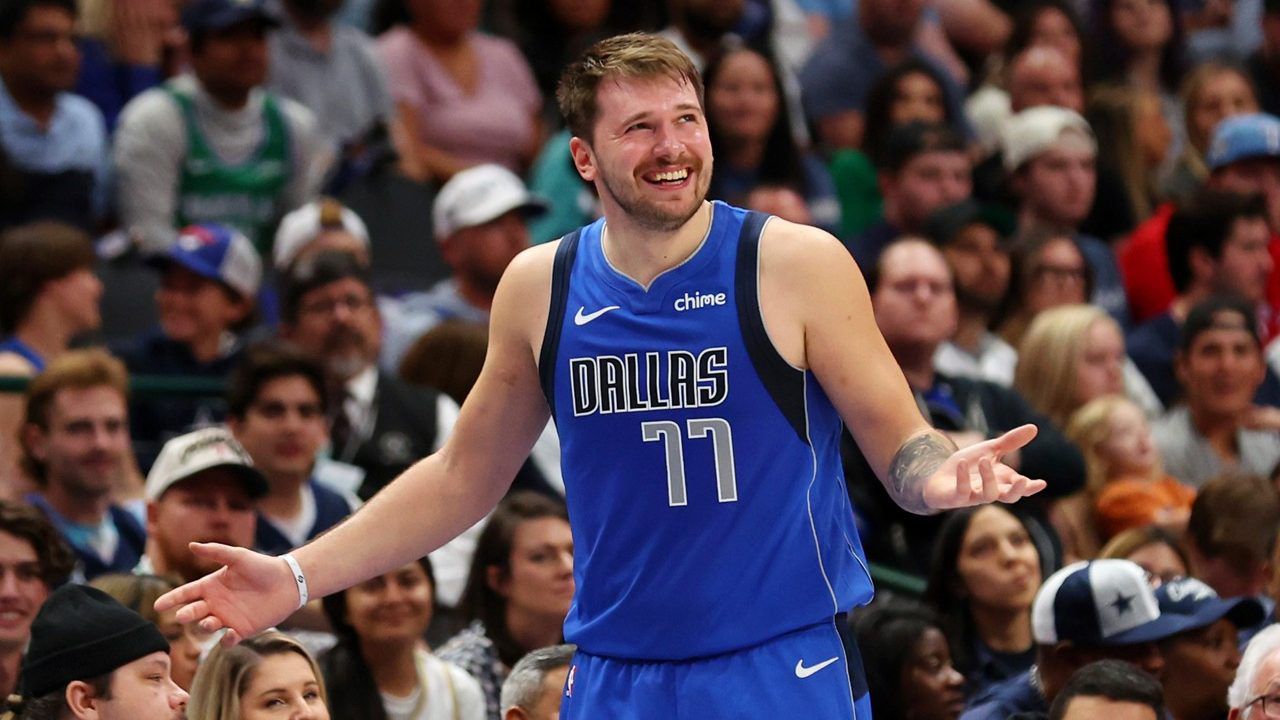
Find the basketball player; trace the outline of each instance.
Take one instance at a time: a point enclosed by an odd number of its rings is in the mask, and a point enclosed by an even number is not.
[[[306,595],[330,593],[418,558],[471,525],[499,500],[551,413],[558,426],[576,553],[577,594],[565,623],[565,638],[579,646],[566,683],[562,718],[871,717],[859,661],[844,632],[843,612],[872,598],[872,586],[844,488],[838,450],[842,417],[897,502],[918,513],[994,501],[1011,502],[1044,487],[998,461],[1036,435],[1031,425],[961,451],[927,425],[874,323],[865,282],[845,248],[827,233],[704,200],[713,167],[697,71],[671,43],[650,35],[628,35],[601,41],[566,71],[557,97],[574,137],[570,147],[578,172],[598,190],[605,217],[555,244],[532,248],[513,261],[494,298],[487,363],[444,448],[410,469],[346,522],[283,560],[212,544],[196,550],[228,567],[163,597],[157,607],[183,606],[179,618],[229,630],[229,643],[286,618]]]

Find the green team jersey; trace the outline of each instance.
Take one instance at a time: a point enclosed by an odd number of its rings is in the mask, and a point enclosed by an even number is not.
[[[176,217],[176,227],[205,222],[217,222],[232,226],[244,233],[264,256],[269,256],[275,226],[280,214],[280,198],[290,177],[290,163],[287,126],[276,97],[265,93],[262,111],[266,129],[260,146],[247,160],[237,165],[228,165],[216,155],[197,123],[194,101],[190,94],[170,85],[167,90],[181,108],[187,129],[188,151],[182,166]]]

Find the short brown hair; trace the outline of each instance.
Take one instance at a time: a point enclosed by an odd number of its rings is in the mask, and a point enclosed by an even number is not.
[[[1185,536],[1198,552],[1207,558],[1223,558],[1237,572],[1246,573],[1250,567],[1270,562],[1280,527],[1280,496],[1270,481],[1265,478],[1250,474],[1226,473],[1211,480],[1201,487],[1192,505]]]
[[[24,425],[33,425],[45,431],[49,430],[49,411],[58,393],[67,388],[84,389],[102,386],[107,386],[117,391],[124,400],[128,399],[128,373],[123,363],[104,350],[95,348],[72,351],[58,357],[49,363],[45,370],[35,377],[27,387]],[[22,440],[22,464],[27,473],[40,484],[44,481],[44,466],[34,459],[27,446],[24,432]]]
[[[78,270],[93,268],[95,258],[92,242],[88,235],[76,227],[56,221],[39,221],[9,229],[0,236],[0,334],[8,335],[15,332],[46,283],[65,277]]]
[[[689,58],[671,41],[656,35],[645,33],[630,33],[604,39],[591,46],[566,67],[560,79],[556,95],[560,110],[572,134],[590,143],[594,125],[598,114],[597,93],[600,83],[607,79],[665,77],[690,84],[695,90],[701,104],[703,100],[704,90],[700,74]]]

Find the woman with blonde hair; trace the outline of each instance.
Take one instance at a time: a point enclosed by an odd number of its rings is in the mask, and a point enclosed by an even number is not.
[[[219,645],[211,651],[196,675],[186,713],[187,720],[264,720],[284,716],[294,720],[328,720],[327,697],[321,673],[314,659],[298,641],[279,631],[266,631],[231,647]]]
[[[1149,414],[1161,411],[1159,400],[1126,354],[1123,335],[1117,323],[1101,307],[1085,304],[1073,304],[1049,308],[1034,317],[1018,345],[1019,361],[1015,369],[1013,387],[1036,410],[1047,416],[1059,427],[1064,427],[1073,412],[1094,398],[1110,394],[1127,394]]]
[[[1214,128],[1221,120],[1235,115],[1258,112],[1259,106],[1256,92],[1250,79],[1241,69],[1218,61],[1209,61],[1199,65],[1185,77],[1180,90],[1187,143],[1161,188],[1162,195],[1169,199],[1182,199],[1190,196],[1202,187],[1209,174],[1205,158]]]
[[[1105,541],[1125,530],[1155,524],[1180,532],[1185,526],[1196,493],[1165,473],[1145,415],[1134,403],[1119,395],[1107,395],[1090,401],[1073,414],[1065,429],[1067,436],[1078,446],[1085,458],[1087,475],[1085,490],[1100,539]]]

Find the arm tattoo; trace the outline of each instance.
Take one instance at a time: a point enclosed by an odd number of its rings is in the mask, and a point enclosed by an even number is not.
[[[899,448],[890,463],[886,488],[897,504],[909,512],[925,515],[937,512],[928,505],[924,497],[924,484],[951,455],[957,448],[949,438],[935,431],[931,431],[910,438]]]

